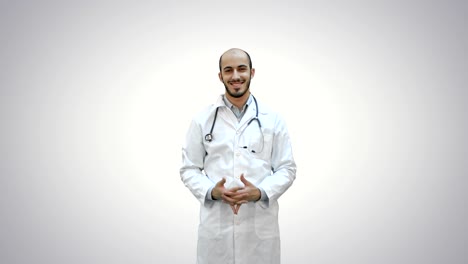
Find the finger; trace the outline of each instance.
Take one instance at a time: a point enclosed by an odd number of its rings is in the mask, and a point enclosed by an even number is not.
[[[237,200],[225,195],[224,193],[222,196],[221,195],[223,201],[230,204],[234,204],[238,201]]]
[[[235,205],[230,204],[230,206],[234,214],[237,214],[237,210]]]
[[[229,203],[233,204],[237,204],[241,201],[246,200],[248,200],[249,195],[247,194],[249,193],[244,193],[239,195],[239,194],[232,196],[230,196],[222,197],[222,199]]]
[[[230,198],[238,201],[241,200],[247,199],[249,195],[247,192],[244,192],[240,193],[236,193],[235,195],[229,196]]]
[[[232,191],[225,191],[222,193],[229,197],[232,197],[239,194],[240,192],[245,193],[243,190],[244,189],[238,189],[240,190]]]
[[[237,204],[239,205],[235,205],[235,214],[237,215],[239,210],[241,206],[241,204]]]

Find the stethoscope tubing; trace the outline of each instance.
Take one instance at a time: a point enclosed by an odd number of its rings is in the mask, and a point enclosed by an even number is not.
[[[216,109],[215,114],[211,128],[209,133],[205,135],[205,141],[210,142],[213,140],[213,134],[212,134],[216,123],[218,111],[220,106],[219,105]],[[248,122],[246,127],[251,124],[254,120],[256,120],[259,126],[261,132],[261,123],[258,117],[259,112],[258,105],[256,98],[252,95],[252,97],[256,106],[256,116],[253,118]]]

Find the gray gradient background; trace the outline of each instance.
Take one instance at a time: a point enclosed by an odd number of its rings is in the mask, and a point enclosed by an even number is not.
[[[252,83],[252,93],[284,114],[291,132],[298,172],[296,182],[280,200],[280,221],[283,263],[345,263],[350,264],[439,263],[468,264],[468,179],[468,157],[467,20],[468,4],[464,1],[174,1],[3,1],[0,6],[0,263],[81,263],[194,263],[199,204],[181,182],[178,171],[181,160],[180,150],[189,121],[194,113],[213,101],[223,88],[217,77],[217,59],[223,51],[232,47],[244,48],[251,53],[257,73]]]

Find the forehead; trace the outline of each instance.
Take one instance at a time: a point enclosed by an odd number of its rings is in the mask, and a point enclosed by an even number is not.
[[[241,65],[245,65],[247,66],[249,65],[249,61],[247,56],[244,52],[238,51],[233,51],[235,52],[230,52],[226,53],[222,56],[221,63],[222,68],[227,67],[237,67]]]

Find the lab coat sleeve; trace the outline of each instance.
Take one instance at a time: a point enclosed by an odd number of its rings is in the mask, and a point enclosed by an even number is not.
[[[260,183],[258,187],[264,190],[268,198],[265,202],[259,203],[263,207],[268,207],[271,203],[279,198],[292,184],[296,177],[296,164],[293,157],[292,148],[288,130],[284,121],[279,116],[276,121],[274,135],[272,143],[271,164],[272,170],[272,174],[268,176]]]
[[[203,205],[207,205],[214,202],[206,199],[207,192],[216,184],[203,173],[205,153],[206,153],[203,143],[203,139],[201,126],[197,122],[193,120],[190,125],[189,130],[187,131],[185,144],[183,145],[182,152],[182,165],[180,169],[180,177],[184,184]]]

